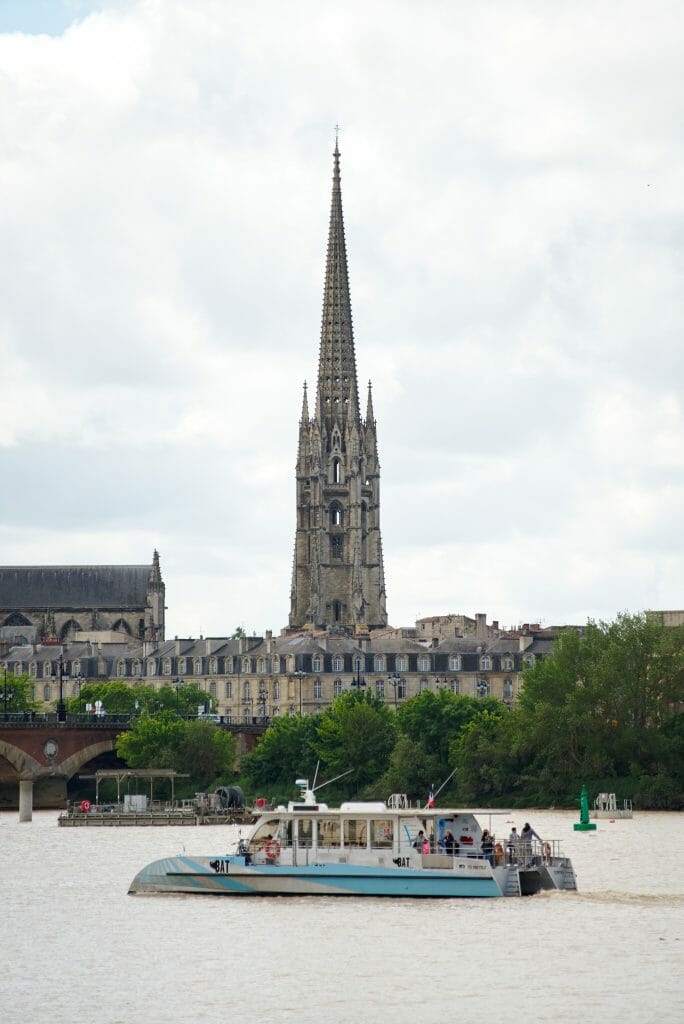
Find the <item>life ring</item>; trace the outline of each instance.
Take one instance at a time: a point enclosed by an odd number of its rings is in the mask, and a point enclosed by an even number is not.
[[[552,852],[550,844],[546,841],[543,845],[543,860],[545,864],[550,863]]]
[[[503,848],[501,843],[496,843],[495,848],[495,860],[497,865],[501,864],[503,860]]]
[[[264,851],[266,858],[270,861],[274,862],[278,860],[281,850],[281,844],[275,839],[269,839],[264,846]]]
[[[84,813],[88,813],[91,809],[91,804],[89,800],[85,799],[81,803],[81,811]]]

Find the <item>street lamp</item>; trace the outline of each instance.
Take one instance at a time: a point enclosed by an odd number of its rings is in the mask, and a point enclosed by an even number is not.
[[[361,664],[359,659],[356,664],[356,676],[352,678],[351,684],[352,688],[355,688],[359,693],[366,685],[365,678],[361,676]]]
[[[393,687],[394,691],[394,695],[395,711],[397,707],[398,687],[403,681],[401,677],[397,674],[390,674],[388,677],[388,683]]]
[[[74,695],[78,701],[78,707],[77,712],[80,716],[80,704],[81,688],[85,680],[80,671],[76,675],[74,679]]]
[[[303,713],[302,706],[302,681],[306,674],[303,670],[298,670],[294,672],[294,676],[298,679],[299,687],[299,711],[300,717]]]
[[[183,679],[175,678],[172,684],[175,690],[176,696],[176,709],[177,715],[180,715],[179,700],[179,692],[180,688],[185,684]]]
[[[59,698],[57,706],[57,716],[58,722],[66,722],[66,707],[64,703],[63,695],[64,681],[68,680],[69,676],[64,669],[64,663],[62,654],[60,654],[58,665],[59,679]]]
[[[8,690],[7,677],[7,670],[5,667],[4,674],[4,685],[1,696],[4,703],[4,720],[8,721],[8,709],[7,711],[8,701],[11,702],[13,698],[13,690]]]

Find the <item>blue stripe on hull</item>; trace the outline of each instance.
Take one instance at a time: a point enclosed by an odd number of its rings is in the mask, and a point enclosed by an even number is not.
[[[355,865],[323,864],[298,867],[245,865],[243,861],[231,863],[230,858],[222,858],[227,864],[227,873],[217,873],[191,858],[178,857],[155,862],[143,869],[132,883],[130,892],[161,892],[238,895],[350,895],[445,898],[491,898],[503,895],[493,877],[467,877],[455,875],[451,872],[373,867]]]

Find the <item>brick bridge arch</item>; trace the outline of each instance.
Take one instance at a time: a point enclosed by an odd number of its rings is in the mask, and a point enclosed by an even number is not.
[[[115,752],[117,737],[131,726],[127,716],[119,721],[109,718],[105,721],[68,722],[44,721],[0,723],[0,808],[16,807],[19,798],[21,820],[21,790],[30,793],[31,807],[65,807],[67,797],[67,783],[86,764],[100,755]],[[223,725],[236,736],[238,757],[254,747],[266,727],[260,724]]]

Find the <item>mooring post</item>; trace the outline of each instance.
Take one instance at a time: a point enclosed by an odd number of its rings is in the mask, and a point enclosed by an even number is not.
[[[33,798],[33,780],[19,780],[19,822],[32,822]]]

